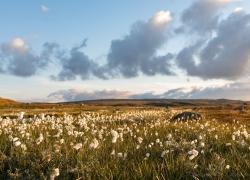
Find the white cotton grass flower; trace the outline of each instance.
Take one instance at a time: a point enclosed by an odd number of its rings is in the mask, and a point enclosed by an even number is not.
[[[146,153],[146,157],[149,158],[150,157],[150,153]]]
[[[216,138],[214,139],[218,139],[218,135],[213,136]]]
[[[232,140],[235,141],[235,135],[232,135]]]
[[[22,143],[18,140],[19,141],[15,141],[14,144],[16,147],[20,146],[21,144]]]
[[[199,152],[197,150],[193,149],[189,151],[188,154],[190,155],[189,158],[191,160],[192,160],[196,157],[198,156]]]
[[[125,160],[126,159],[128,154],[125,152],[123,155],[123,159]]]
[[[114,130],[111,130],[112,139],[112,143],[116,143],[119,136],[118,132]]]
[[[59,143],[60,141],[60,144],[62,144],[66,141],[64,139],[60,139]]]
[[[42,113],[40,115],[41,120],[44,120],[45,119],[45,115],[46,114]]]
[[[43,134],[40,133],[39,137],[36,139],[36,144],[39,145],[44,139]]]
[[[226,169],[230,169],[230,165],[226,165],[225,169],[226,167]]]
[[[138,137],[137,140],[140,145],[143,141],[143,138],[142,137]]]
[[[167,136],[168,140],[172,139],[172,134],[168,134]]]
[[[201,142],[200,145],[201,147],[205,147],[205,143],[203,142]]]
[[[56,177],[60,175],[60,173],[59,168],[55,168],[54,170],[53,168],[51,175],[50,176],[50,180],[54,180],[55,178]]]
[[[111,153],[112,156],[115,155],[115,150],[113,149]]]
[[[21,144],[21,146],[20,146],[23,151],[26,151],[27,150],[27,146],[25,144]]]
[[[89,148],[94,149],[96,149],[99,145],[99,143],[97,139],[95,137],[89,146]]]
[[[161,155],[162,159],[168,152],[169,154],[169,150],[166,150],[162,152]]]
[[[16,137],[11,140],[14,142],[20,140],[18,139],[20,138]]]
[[[21,120],[25,117],[24,116],[25,112],[20,112],[18,115],[18,119]]]
[[[82,143],[78,143],[72,147],[76,150],[80,150],[78,149],[82,148],[83,144],[82,146]]]
[[[122,152],[118,152],[120,153],[117,153],[117,157],[122,158],[123,157],[123,153]]]

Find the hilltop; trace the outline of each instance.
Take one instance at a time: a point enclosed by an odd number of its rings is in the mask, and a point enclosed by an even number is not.
[[[0,96],[0,106],[7,105],[12,105],[17,104],[19,103],[15,101],[10,99],[2,98]]]

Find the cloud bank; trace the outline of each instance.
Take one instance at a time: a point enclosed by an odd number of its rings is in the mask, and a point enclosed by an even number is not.
[[[107,99],[122,99],[127,98],[129,97],[129,93],[126,91],[107,90],[93,91],[94,92],[88,91],[81,91],[73,89],[68,89],[70,90],[60,90],[52,93],[48,95],[46,101],[59,102],[68,102],[86,100]]]
[[[163,93],[159,94],[152,92],[141,93],[137,94],[133,94],[132,92],[124,91],[109,90],[89,91],[69,89],[70,90],[62,90],[54,92],[48,95],[45,101],[58,102],[82,101],[84,100],[107,99],[218,99],[223,98],[227,99],[244,100],[250,100],[250,86],[249,82],[237,82],[231,83],[221,86],[213,87],[196,87],[188,88],[184,87],[175,89],[171,89]]]
[[[243,77],[249,75],[250,49],[250,14],[246,13],[243,8],[236,7],[231,13],[223,14],[223,10],[230,4],[234,4],[235,0],[196,0],[181,13],[180,21],[181,25],[177,27],[179,33],[174,33],[170,30],[177,28],[172,25],[173,17],[169,11],[159,11],[146,21],[137,21],[131,26],[130,30],[124,37],[112,40],[105,62],[100,64],[87,55],[84,51],[86,44],[86,39],[79,46],[75,46],[68,50],[63,49],[61,46],[55,43],[45,43],[40,54],[33,52],[23,39],[16,38],[6,43],[0,44],[0,73],[10,74],[22,77],[29,77],[34,75],[47,68],[51,62],[58,64],[59,72],[53,72],[51,79],[59,81],[69,81],[79,78],[83,80],[94,78],[106,79],[121,78],[131,78],[143,75],[149,76],[160,75],[170,76],[179,74],[180,70],[188,76],[193,76],[205,79],[224,79],[235,80]],[[172,39],[181,37],[188,41],[182,44],[179,52],[172,53],[167,50],[162,53],[162,47]],[[161,54],[158,53],[161,48]]]

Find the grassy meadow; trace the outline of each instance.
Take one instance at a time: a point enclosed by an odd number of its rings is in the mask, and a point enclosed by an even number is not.
[[[199,109],[188,106],[166,107],[138,105],[132,106],[86,106],[80,105],[72,106],[66,105],[55,108],[16,108],[12,111],[2,107],[0,121],[0,179],[250,179],[250,125],[248,118],[250,113],[246,112],[242,113],[230,106],[217,107],[207,106]],[[171,121],[172,117],[180,112],[195,110],[203,115],[203,119],[196,121]]]

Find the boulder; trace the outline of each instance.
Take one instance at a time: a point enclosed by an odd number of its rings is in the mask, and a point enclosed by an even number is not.
[[[196,120],[200,120],[202,119],[202,115],[198,113],[192,112],[184,112],[180,113],[176,115],[171,119],[174,121],[181,121]]]

